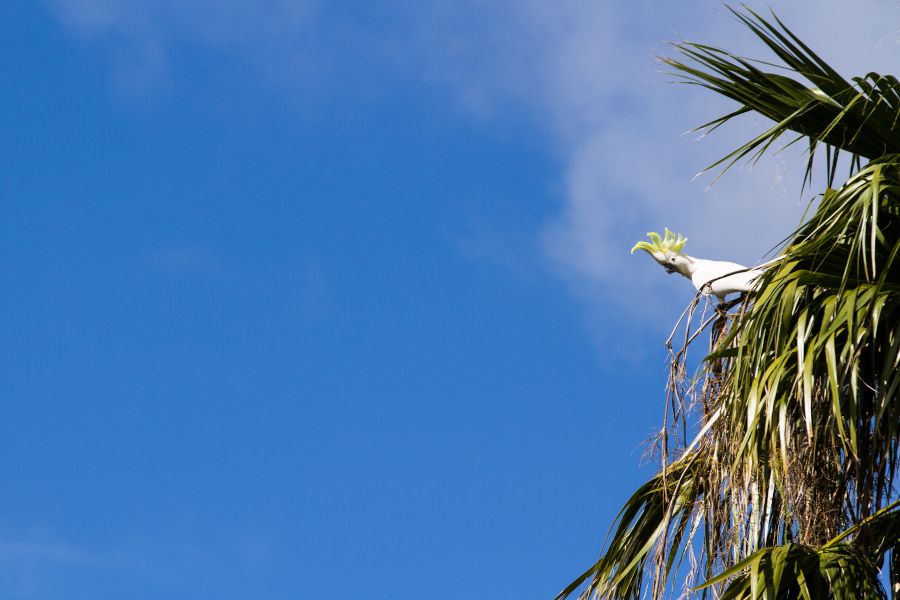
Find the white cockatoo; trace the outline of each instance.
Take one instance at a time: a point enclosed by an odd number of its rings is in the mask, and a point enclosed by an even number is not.
[[[721,303],[729,293],[745,293],[753,291],[761,274],[771,262],[753,268],[749,268],[733,262],[710,260],[692,257],[681,252],[687,239],[678,234],[677,236],[666,228],[664,237],[655,232],[647,232],[651,242],[640,241],[632,248],[631,253],[638,249],[644,250],[670,274],[676,272],[691,280],[697,290],[706,295],[715,295]]]

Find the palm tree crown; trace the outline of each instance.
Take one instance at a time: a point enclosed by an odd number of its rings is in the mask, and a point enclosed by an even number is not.
[[[557,596],[560,600],[581,590],[580,598],[662,598],[683,585],[699,596],[715,598],[886,598],[880,569],[889,555],[900,554],[900,513],[894,488],[900,438],[900,258],[900,82],[893,76],[870,73],[847,81],[823,61],[774,16],[770,20],[747,9],[732,12],[773,52],[779,64],[749,60],[710,46],[688,43],[674,45],[682,58],[662,58],[680,79],[734,99],[740,108],[701,127],[709,131],[744,113],[760,113],[774,125],[710,167],[724,170],[741,159],[757,160],[779,140],[808,146],[805,184],[812,185],[813,165],[824,159],[827,185],[809,219],[785,241],[782,259],[761,274],[754,292],[729,313],[724,308],[692,330],[691,320],[697,300],[688,308],[683,347],[673,350],[666,423],[660,439],[661,469],[655,477],[639,488],[623,507],[600,559]],[[711,346],[697,376],[688,377],[685,359],[689,345],[708,329]],[[849,154],[854,171],[846,182],[834,185],[840,153]],[[890,570],[891,587],[897,582],[897,569]]]

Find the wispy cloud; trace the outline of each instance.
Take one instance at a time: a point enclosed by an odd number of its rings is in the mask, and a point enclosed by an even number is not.
[[[211,247],[201,244],[189,244],[161,248],[145,253],[144,259],[147,264],[155,269],[172,274],[188,274],[219,275],[227,272]]]
[[[647,324],[659,303],[689,297],[691,287],[676,286],[643,257],[629,257],[626,250],[647,231],[668,226],[689,235],[691,253],[751,263],[758,260],[798,224],[807,200],[800,196],[801,167],[798,155],[788,153],[760,163],[753,173],[737,171],[706,192],[711,176],[692,181],[693,174],[766,125],[750,118],[736,128],[716,133],[716,140],[698,144],[696,135],[681,135],[685,130],[726,112],[728,104],[706,93],[668,84],[652,56],[671,52],[662,40],[694,39],[753,55],[765,55],[763,48],[718,2],[695,3],[691,8],[670,3],[628,4],[584,0],[471,3],[435,12],[426,31],[434,47],[430,73],[458,92],[461,104],[481,117],[518,108],[545,132],[562,161],[560,211],[546,222],[542,243],[555,268],[582,300],[601,337],[609,331],[609,312],[631,311]],[[898,71],[896,29],[884,23],[897,23],[898,4],[868,1],[864,8],[833,0],[826,2],[775,2],[777,13],[835,65],[853,74],[874,69]],[[855,35],[838,37],[831,34],[838,27]]]
[[[7,568],[25,565],[48,564],[71,566],[96,566],[104,562],[97,554],[89,550],[58,541],[45,541],[0,539],[0,565]]]
[[[143,2],[139,0],[44,0],[61,22],[82,38],[110,45],[115,82],[131,93],[151,93],[165,83],[173,66],[172,48],[181,44],[229,55],[239,61],[248,61],[256,69],[276,79],[291,78],[312,68],[308,50],[310,29],[316,20],[316,0],[232,0],[228,2],[217,2],[212,0]]]
[[[536,272],[535,264],[540,262],[540,249],[538,243],[526,232],[512,230],[478,215],[471,215],[466,223],[466,228],[461,231],[454,231],[446,237],[462,257],[474,263],[488,264],[493,265],[505,272],[526,281],[532,281]]]
[[[172,584],[189,586],[198,581],[222,582],[224,573],[237,574],[235,578],[247,581],[275,560],[283,550],[275,531],[264,522],[230,522],[228,526],[209,532],[194,530],[179,523],[171,523],[150,533],[127,530],[117,532],[111,548],[63,539],[43,527],[33,531],[0,533],[0,598],[58,598],[81,597],[92,592],[99,593],[104,597],[118,597],[140,583],[149,583],[155,588],[171,588]],[[206,589],[215,589],[215,582]]]
[[[763,161],[753,172],[737,171],[706,192],[709,176],[692,182],[693,174],[765,125],[751,118],[703,143],[683,131],[725,112],[730,105],[706,93],[668,84],[653,56],[670,52],[665,42],[684,38],[716,44],[750,55],[765,55],[761,45],[715,0],[685,4],[598,2],[594,0],[441,0],[415,5],[388,2],[378,5],[379,22],[366,20],[374,15],[338,16],[313,0],[159,2],[145,3],[134,0],[47,0],[63,21],[82,36],[120,40],[145,67],[124,64],[119,78],[144,80],[168,69],[170,44],[180,40],[247,60],[273,78],[291,80],[301,64],[323,65],[334,55],[357,65],[379,60],[378,69],[403,72],[426,85],[446,89],[462,111],[480,120],[509,119],[541,131],[563,165],[557,182],[548,182],[548,195],[558,190],[559,210],[548,218],[539,240],[553,269],[584,302],[588,314],[627,311],[644,315],[663,302],[688,298],[690,288],[674,285],[642,257],[629,257],[626,250],[647,231],[667,226],[689,235],[691,253],[752,263],[759,259],[798,224],[805,203],[799,194],[800,173],[795,154]],[[829,61],[847,73],[900,70],[897,23],[900,5],[895,1],[783,0],[772,3],[780,16]],[[300,72],[315,78],[319,71],[300,68]],[[837,28],[852,35],[833,35]]]
[[[29,535],[17,536],[5,535],[0,537],[0,594],[5,598],[39,598],[56,585],[47,585],[63,572],[90,570],[104,567],[120,561],[109,556],[102,555],[93,550],[45,535]]]

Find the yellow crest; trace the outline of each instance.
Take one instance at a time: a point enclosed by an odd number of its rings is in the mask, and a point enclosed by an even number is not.
[[[681,233],[676,235],[665,227],[665,234],[662,236],[655,232],[646,233],[652,242],[640,241],[631,249],[631,253],[638,249],[641,249],[651,253],[656,252],[664,253],[668,251],[677,252],[683,248],[688,238],[681,237]]]

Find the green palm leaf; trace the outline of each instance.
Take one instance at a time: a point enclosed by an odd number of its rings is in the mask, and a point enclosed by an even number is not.
[[[658,578],[663,586],[674,565],[677,552],[666,550],[677,549],[690,535],[690,519],[703,492],[700,484],[702,480],[701,473],[709,468],[703,455],[692,453],[671,464],[662,472],[640,487],[626,503],[617,517],[617,524],[604,554],[600,559],[559,594],[555,600],[566,598],[586,582],[587,587],[581,597],[636,599],[640,597],[643,588],[645,572],[653,561],[654,556],[666,556],[658,571]]]
[[[808,176],[817,147],[821,145],[870,160],[886,154],[900,152],[900,83],[894,76],[871,73],[849,80],[843,78],[775,18],[775,23],[770,23],[748,8],[746,14],[730,10],[765,43],[782,62],[782,66],[745,59],[718,48],[694,43],[682,43],[674,45],[684,59],[662,58],[663,62],[674,68],[679,80],[706,88],[736,101],[742,106],[737,111],[703,125],[698,129],[713,129],[738,115],[753,112],[768,117],[775,125],[707,168],[711,169],[723,164],[729,167],[746,156],[755,161],[766,153],[782,135],[791,132],[798,134],[794,141],[805,139],[809,145]],[[837,156],[829,151],[829,166],[834,164]],[[771,72],[777,67],[782,73]]]
[[[686,377],[686,348],[698,337],[688,321],[684,347],[673,356],[664,441],[677,439],[676,431],[697,431],[693,440],[664,450],[661,472],[639,489],[625,505],[602,557],[557,597],[561,600],[581,589],[581,598],[662,598],[675,579],[707,578],[697,593],[720,598],[884,598],[878,570],[888,552],[900,559],[900,518],[894,489],[900,446],[900,138],[900,85],[894,77],[873,74],[846,81],[775,18],[771,23],[748,9],[734,14],[764,42],[781,64],[748,60],[702,44],[676,44],[684,59],[663,59],[688,82],[705,87],[739,102],[737,110],[702,127],[711,129],[750,111],[769,117],[775,124],[710,167],[731,165],[745,157],[756,160],[787,132],[809,144],[808,178],[818,149],[825,148],[830,187],[839,151],[856,156],[856,170],[844,184],[826,188],[811,218],[789,237],[781,259],[766,271],[753,297],[745,299],[738,311],[711,320],[710,350],[697,377]],[[686,555],[694,561],[686,578],[678,563]]]
[[[754,553],[727,570],[703,583],[698,589],[709,588],[722,583],[727,583],[720,600],[796,598],[811,600],[828,597],[837,600],[848,599],[885,598],[886,594],[880,582],[878,568],[890,543],[900,532],[900,511],[897,501],[867,520],[847,530],[821,547],[806,546],[794,543],[764,548]],[[873,539],[877,542],[873,545],[856,542]]]

